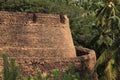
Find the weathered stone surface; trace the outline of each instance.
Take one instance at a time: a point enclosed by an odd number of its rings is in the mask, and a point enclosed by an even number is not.
[[[0,12],[0,57],[3,51],[4,51],[8,53],[8,56],[21,57],[42,57],[48,57],[46,56],[52,57],[56,57],[54,56],[61,57],[76,57],[75,50],[72,39],[69,27],[69,21],[66,15],[55,15],[49,14],[31,13],[12,12]]]
[[[79,63],[81,63],[83,67],[82,68],[83,71],[80,71],[80,74],[83,75],[83,79],[86,71],[90,76],[90,80],[97,80],[97,75],[94,71],[94,67],[96,62],[96,55],[95,51],[87,48],[78,47],[74,47],[76,48],[77,57],[78,55],[80,57],[82,61]]]
[[[96,61],[96,56],[94,51],[86,48],[80,48],[80,47],[75,49],[79,50],[81,50],[79,51],[83,53],[79,53],[77,54],[82,54],[82,55],[77,57],[71,58],[54,57],[45,57],[41,58],[37,57],[23,57],[15,58],[16,60],[17,65],[18,63],[20,70],[19,68],[19,72],[25,76],[30,76],[28,75],[35,76],[37,71],[37,70],[41,70],[44,73],[50,73],[53,69],[57,69],[61,71],[65,70],[68,71],[69,71],[69,65],[72,64],[74,65],[76,71],[80,73],[81,78],[84,80],[84,76],[85,78],[86,74],[89,74],[90,78],[88,79],[93,80],[97,80],[97,76],[95,72],[94,73],[94,68]],[[0,58],[0,62],[2,62],[2,58],[1,60]],[[0,65],[4,65],[2,63]]]
[[[42,14],[38,13],[34,13],[8,12],[0,12],[0,74],[2,73],[3,63],[2,64],[3,61],[1,57],[2,56],[2,52],[7,52],[9,58],[10,57],[15,57],[16,61],[16,62],[19,66],[19,73],[20,73],[25,76],[32,75],[36,75],[36,71],[40,69],[43,73],[47,73],[51,72],[52,69],[59,69],[60,71],[64,70],[68,71],[69,69],[69,64],[71,64],[72,63],[75,67],[76,71],[80,72],[80,74],[83,78],[83,80],[86,73],[90,74],[90,80],[96,80],[95,78],[96,76],[94,70],[94,68],[96,60],[96,56],[94,51],[86,48],[81,48],[76,47],[76,51],[72,40],[72,39],[69,27],[69,21],[67,17],[68,16],[62,15]],[[77,55],[76,57],[76,53],[77,51]]]

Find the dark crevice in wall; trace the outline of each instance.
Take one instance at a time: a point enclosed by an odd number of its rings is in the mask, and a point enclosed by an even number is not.
[[[60,22],[64,24],[65,24],[65,19],[64,15],[60,15]]]
[[[33,13],[33,20],[32,18],[34,24],[35,23],[37,22],[37,17],[35,13]]]

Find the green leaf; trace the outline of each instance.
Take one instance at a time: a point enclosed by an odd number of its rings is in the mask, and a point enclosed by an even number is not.
[[[99,40],[98,38],[97,44],[100,45],[103,43],[104,39],[103,35],[100,35]]]
[[[107,35],[105,40],[107,45],[112,46],[113,42],[112,38],[108,36]]]
[[[111,47],[107,49],[101,54],[96,63],[95,69],[96,68],[100,65],[104,63],[109,61],[112,57],[114,57],[116,52],[119,50],[118,46],[114,45],[111,46]]]

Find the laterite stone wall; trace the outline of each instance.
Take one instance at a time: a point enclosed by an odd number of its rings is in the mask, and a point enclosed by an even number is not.
[[[92,50],[85,48],[76,48],[74,47],[69,26],[69,21],[66,15],[43,14],[39,13],[31,13],[15,12],[11,12],[1,11],[0,14],[0,77],[2,76],[3,62],[2,56],[3,52],[6,52],[8,56],[9,60],[11,58],[9,57],[14,57],[16,61],[16,63],[19,67],[19,73],[23,75],[24,76],[35,76],[37,71],[37,70],[41,70],[44,73],[49,73],[54,69],[58,69],[61,71],[65,70],[68,71],[69,71],[69,65],[72,64],[75,68],[75,70],[79,72],[81,76],[82,79],[84,80],[86,73],[88,73],[90,77],[90,80],[97,80],[96,75],[95,71],[94,73],[94,68],[96,61],[96,56],[94,50]],[[77,57],[76,55],[77,53]]]
[[[34,13],[30,13],[12,12],[0,12],[0,55],[1,57],[2,52],[6,52],[9,56],[18,57],[76,57],[75,49],[73,43],[69,26],[69,21],[66,15],[56,15],[48,14]]]

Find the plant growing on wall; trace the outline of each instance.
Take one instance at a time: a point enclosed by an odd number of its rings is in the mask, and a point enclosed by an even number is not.
[[[10,64],[8,61],[9,61],[6,54],[3,54],[3,62],[4,66],[3,71],[3,79],[6,80],[17,80],[18,71],[18,67],[15,63],[15,59],[11,58]]]

